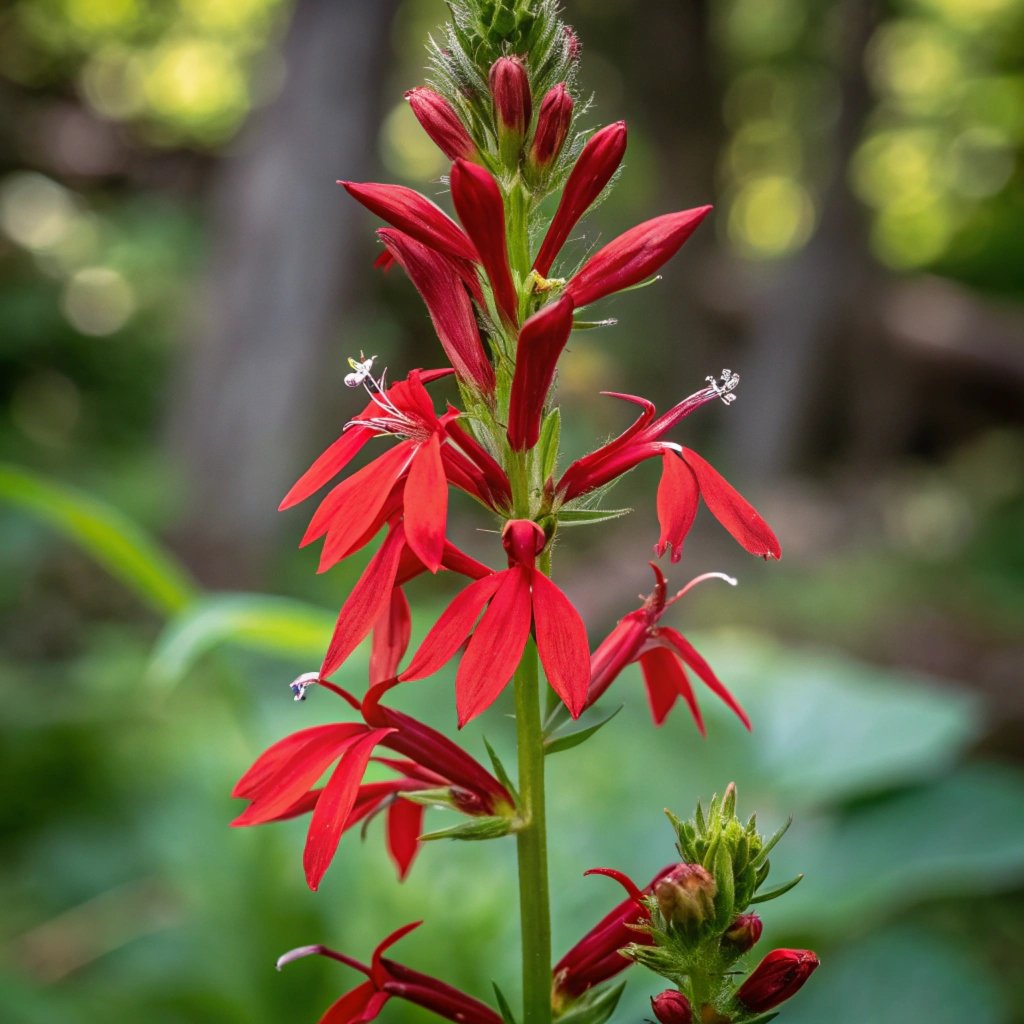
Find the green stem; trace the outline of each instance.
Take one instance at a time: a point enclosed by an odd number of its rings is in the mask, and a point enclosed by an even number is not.
[[[540,693],[537,652],[534,643],[530,641],[515,675],[515,692],[518,753],[520,810],[524,825],[517,834],[517,844],[522,945],[523,1024],[551,1024],[551,942],[545,811],[544,756],[540,711]]]

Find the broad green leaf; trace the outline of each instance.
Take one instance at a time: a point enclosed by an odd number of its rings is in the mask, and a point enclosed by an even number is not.
[[[152,685],[165,688],[175,685],[203,655],[223,644],[235,644],[263,652],[319,663],[334,625],[334,616],[329,611],[294,599],[248,594],[217,594],[197,600],[183,613],[172,620],[158,640],[147,673],[147,680]]]
[[[24,511],[58,531],[81,548],[113,576],[135,592],[160,613],[171,614],[182,610],[195,598],[197,591],[186,570],[137,524],[111,505],[66,485],[49,480],[28,470],[0,463],[0,500]]]

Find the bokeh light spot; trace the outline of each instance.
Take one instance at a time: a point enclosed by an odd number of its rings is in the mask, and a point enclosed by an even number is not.
[[[418,123],[407,102],[403,100],[389,113],[382,127],[380,141],[382,161],[392,175],[408,179],[432,179],[445,172],[450,167],[446,157],[429,138]]]
[[[740,189],[731,203],[728,219],[728,231],[730,239],[742,255],[755,259],[777,258],[797,250],[808,240],[813,229],[815,217],[814,204],[807,190],[797,180],[779,175],[771,175],[752,180]]]
[[[124,325],[135,310],[136,302],[134,292],[130,285],[118,271],[107,267],[88,267],[75,272],[68,282],[61,297],[61,309],[68,320],[80,333],[96,336],[104,336],[114,333]]]
[[[76,205],[70,193],[58,183],[33,171],[11,174],[0,186],[0,222],[5,233],[17,244],[34,251],[44,251],[60,243],[70,231],[77,213]]]

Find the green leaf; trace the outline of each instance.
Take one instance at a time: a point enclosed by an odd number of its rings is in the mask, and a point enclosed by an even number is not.
[[[572,509],[563,507],[557,514],[559,524],[565,526],[590,525],[607,521],[622,517],[634,511],[630,508],[612,509]]]
[[[553,476],[556,468],[559,451],[561,425],[559,408],[555,407],[548,414],[543,423],[538,445],[541,456],[541,480],[544,481]]]
[[[622,709],[622,704],[604,718],[592,725],[559,736],[555,735],[544,740],[544,753],[547,755],[570,749],[583,743],[601,729],[617,715]]]
[[[557,1018],[558,1024],[604,1024],[613,1014],[625,987],[625,981],[603,990],[590,989],[570,1006],[566,1012]]]
[[[182,565],[162,548],[149,534],[113,506],[74,489],[15,466],[0,463],[0,500],[31,514],[75,543],[113,576],[149,603],[152,608],[163,614],[175,613],[185,608],[197,595],[197,588]]]
[[[498,1005],[504,1024],[518,1024],[515,1016],[507,1000],[498,985],[492,981],[492,985]]]
[[[146,673],[148,683],[157,687],[168,688],[179,682],[200,657],[222,644],[231,643],[258,651],[319,662],[334,623],[334,615],[329,611],[294,599],[248,594],[218,594],[196,601],[182,614],[172,620],[158,640]]]
[[[484,736],[483,740],[496,776],[502,784],[518,803],[518,793],[502,762],[488,740]]]
[[[424,834],[420,837],[421,841],[431,841],[443,839],[453,839],[475,841],[489,840],[507,835],[512,829],[513,823],[509,818],[496,816],[474,817],[458,825]]]
[[[793,821],[792,815],[787,820],[764,844],[755,858],[752,863],[757,867],[765,861],[770,853],[792,825]]]
[[[586,321],[574,320],[572,330],[588,330],[617,325],[618,320],[614,318],[609,318],[598,321]]]
[[[801,882],[804,878],[804,874],[799,874],[788,882],[764,893],[755,895],[750,901],[750,905],[762,903],[772,900],[788,892]]]

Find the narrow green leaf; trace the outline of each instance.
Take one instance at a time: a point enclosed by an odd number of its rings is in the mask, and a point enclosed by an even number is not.
[[[548,414],[543,423],[538,445],[541,456],[540,464],[542,468],[541,479],[545,481],[554,474],[556,468],[559,449],[561,425],[559,408],[555,407]]]
[[[565,1013],[556,1019],[559,1024],[604,1024],[613,1015],[626,984],[624,980],[609,988],[600,991],[591,989],[573,1003]]]
[[[586,321],[574,320],[572,330],[588,330],[617,325],[618,320],[614,318],[609,318],[598,321]]]
[[[196,601],[183,613],[172,619],[158,640],[146,672],[146,680],[151,686],[170,688],[182,679],[200,657],[224,643],[232,643],[264,652],[319,662],[335,616],[327,610],[292,599],[248,594],[218,594]]]
[[[588,525],[605,522],[624,516],[634,511],[630,508],[612,509],[575,509],[563,508],[557,514],[559,524],[566,526]]]
[[[764,1024],[775,1019],[779,1016],[779,1012],[770,1012],[753,1018],[746,1019],[743,1024]]]
[[[794,888],[803,879],[804,875],[800,874],[793,879],[783,885],[769,891],[765,893],[756,895],[750,901],[751,905],[762,903],[772,900],[784,894]]]
[[[492,981],[492,985],[498,1005],[504,1024],[518,1024],[515,1016],[507,1000],[498,985]]]
[[[787,820],[763,845],[758,855],[752,862],[757,865],[763,862],[792,825],[793,819],[791,815]]]
[[[707,826],[704,815],[702,803],[698,802],[695,812],[695,820],[699,833],[703,835],[707,830]]]
[[[570,749],[583,743],[601,729],[617,715],[622,709],[623,705],[621,705],[605,717],[596,723],[585,728],[558,736],[551,736],[544,741],[544,753],[547,755]]]
[[[721,929],[727,928],[732,919],[735,905],[735,881],[733,871],[733,862],[727,843],[722,842],[718,847],[713,865],[713,874],[718,889],[715,897],[716,913],[716,922]]]
[[[512,829],[513,822],[508,818],[495,816],[476,817],[454,826],[424,834],[420,837],[421,841],[431,841],[443,839],[454,839],[475,841],[499,838],[508,834]]]
[[[502,762],[488,740],[484,736],[483,740],[497,778],[518,803],[518,793]]]
[[[0,500],[24,511],[58,531],[77,545],[113,576],[131,589],[161,614],[172,614],[185,608],[198,594],[197,588],[182,565],[162,548],[148,533],[117,509],[99,499],[21,468],[0,463]]]

